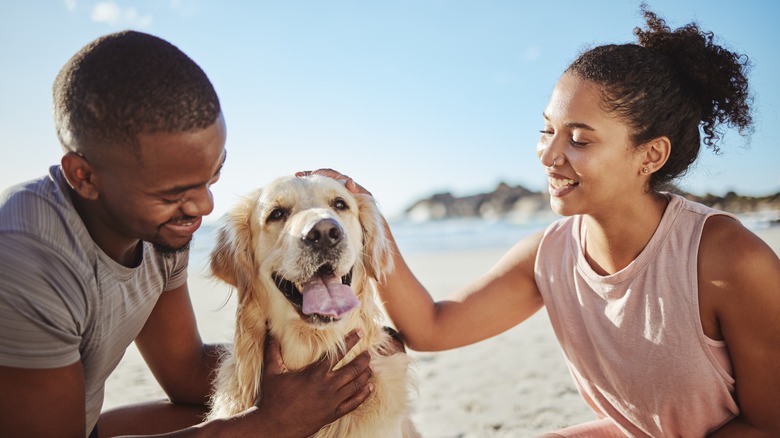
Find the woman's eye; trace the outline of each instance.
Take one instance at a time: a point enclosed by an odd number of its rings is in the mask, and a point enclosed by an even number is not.
[[[341,198],[336,198],[333,203],[333,208],[334,208],[338,210],[347,210],[350,208],[349,207],[346,202]]]
[[[575,147],[584,147],[588,145],[590,143],[588,142],[584,142],[576,141],[573,137],[570,141],[571,145]]]
[[[288,210],[281,208],[277,208],[273,210],[272,210],[270,214],[268,216],[267,221],[270,222],[279,221],[285,219],[288,214]]]
[[[547,145],[551,140],[554,134],[553,131],[549,130],[541,130],[540,133],[541,134],[539,139],[538,142],[539,145]]]

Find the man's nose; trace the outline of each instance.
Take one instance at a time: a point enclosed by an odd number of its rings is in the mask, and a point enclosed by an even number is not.
[[[186,215],[196,217],[205,216],[209,214],[213,211],[214,206],[212,194],[209,188],[202,188],[192,192],[186,202],[182,206],[182,212]]]

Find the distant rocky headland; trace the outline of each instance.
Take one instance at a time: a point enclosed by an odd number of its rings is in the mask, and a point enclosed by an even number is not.
[[[457,197],[449,193],[440,193],[417,201],[405,210],[405,217],[414,220],[437,220],[459,218],[505,219],[517,222],[545,221],[556,217],[549,207],[549,196],[547,192],[535,192],[518,185],[512,186],[502,182],[491,192]],[[707,205],[720,210],[740,215],[753,214],[765,214],[770,222],[780,225],[780,192],[770,195],[761,197],[745,196],[730,192],[723,196],[709,194],[701,196],[682,191],[672,186],[669,191],[680,194],[688,199]]]

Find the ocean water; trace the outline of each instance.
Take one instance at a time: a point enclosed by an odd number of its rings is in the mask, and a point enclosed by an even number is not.
[[[404,253],[431,252],[472,249],[508,248],[527,235],[545,228],[549,222],[516,223],[504,220],[460,219],[449,219],[434,221],[396,221],[390,222],[390,227],[399,248]]]
[[[506,220],[460,219],[449,219],[447,220],[426,221],[392,220],[389,224],[399,248],[403,254],[440,252],[473,249],[508,249],[515,243],[530,234],[545,228],[550,223],[545,221],[522,223],[517,223]],[[204,224],[196,233],[193,240],[190,257],[192,263],[205,267],[214,242],[217,224]],[[739,218],[746,227],[753,230],[759,230],[780,224],[780,211],[774,211],[740,215]]]
[[[451,219],[424,222],[401,220],[388,222],[399,248],[403,254],[420,253],[434,253],[444,251],[475,249],[507,249],[524,237],[534,232],[544,229],[548,223],[544,222],[525,223],[521,224],[503,220],[461,219]],[[200,266],[205,266],[214,243],[217,229],[217,224],[204,224],[196,233],[193,239],[190,256],[191,262]]]

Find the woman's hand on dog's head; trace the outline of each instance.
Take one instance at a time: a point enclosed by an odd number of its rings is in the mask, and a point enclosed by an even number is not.
[[[268,334],[265,349],[263,380],[261,391],[255,404],[263,417],[270,419],[276,425],[275,429],[291,436],[309,436],[328,424],[359,407],[368,397],[374,389],[373,384],[368,382],[372,374],[369,353],[364,351],[347,364],[337,370],[332,369],[357,343],[362,335],[354,330],[345,339],[346,350],[330,360],[326,357],[300,370],[290,372],[283,362],[280,344]]]
[[[332,169],[319,169],[312,171],[300,171],[295,173],[295,176],[301,177],[316,174],[326,176],[343,183],[349,191],[358,194],[366,194],[371,196],[371,193],[363,187],[355,182],[352,178],[337,171]]]

